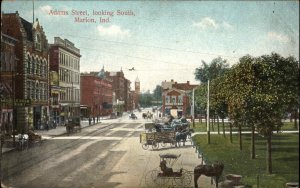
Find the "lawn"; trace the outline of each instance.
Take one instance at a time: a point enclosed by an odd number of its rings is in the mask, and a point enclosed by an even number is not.
[[[224,139],[223,135],[211,135],[211,144],[207,145],[207,135],[197,135],[193,137],[195,145],[199,147],[200,152],[204,154],[204,160],[209,164],[215,161],[220,161],[224,163],[225,167],[223,173],[223,179],[225,174],[238,174],[242,175],[242,183],[248,187],[256,188],[258,183],[257,180],[259,177],[259,187],[268,188],[282,188],[288,182],[299,182],[299,134],[284,134],[282,133],[273,135],[272,140],[272,152],[273,174],[269,175],[266,171],[266,139],[256,135],[256,159],[251,159],[250,155],[251,151],[250,143],[251,139],[250,134],[243,135],[243,151],[239,150],[238,136],[233,134],[233,142],[231,145],[228,134]]]
[[[196,121],[194,130],[198,132],[206,132],[207,130],[207,126],[205,122],[200,123]],[[284,122],[282,127],[281,129],[282,131],[286,131],[297,130],[294,126],[294,122]],[[213,126],[211,122],[210,125],[210,131],[216,131],[217,133],[218,129],[217,123],[216,121],[214,125]],[[225,131],[229,131],[229,123],[227,122],[224,123]],[[221,119],[219,123],[219,128],[220,134],[222,134],[223,128],[222,129],[222,124]],[[242,127],[242,131],[250,131],[252,130],[248,127]],[[238,128],[234,127],[232,127],[232,131],[238,131]]]

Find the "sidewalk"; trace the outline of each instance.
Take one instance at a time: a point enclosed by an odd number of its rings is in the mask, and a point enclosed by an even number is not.
[[[35,130],[34,132],[37,134],[42,136],[42,139],[47,139],[56,136],[62,135],[67,133],[66,131],[66,127],[64,126],[58,126],[55,128],[47,130],[49,131],[45,130]],[[2,153],[5,153],[11,151],[15,149],[12,144],[13,140],[12,138],[10,139],[5,141],[5,144],[3,144],[2,151]],[[85,128],[91,126],[99,124],[104,120],[106,120],[109,118],[105,117],[99,122],[94,124],[89,125],[89,122],[87,121],[81,121],[81,128]],[[15,139],[17,142],[17,137]]]
[[[152,150],[151,147],[147,150],[142,149],[142,147],[138,137],[130,137],[123,140],[122,144],[115,147],[109,151],[126,151],[126,153],[118,162],[111,171],[113,175],[110,177],[109,182],[118,184],[117,188],[133,188],[148,187],[146,188],[155,187],[159,185],[154,183],[156,178],[150,175],[153,170],[161,171],[159,166],[160,162],[159,154],[170,154],[181,155],[178,159],[173,165],[172,167],[175,172],[180,170],[180,168],[187,170],[191,178],[190,187],[194,187],[194,183],[193,172],[194,168],[201,163],[202,159],[198,157],[195,150],[192,146],[190,142],[186,142],[186,146],[174,147],[168,146],[164,148],[160,148],[156,150]],[[211,184],[211,178],[205,176],[201,176],[198,180],[199,188],[212,188],[216,186]],[[175,183],[171,177],[169,182],[170,186]],[[173,187],[178,187],[178,185],[173,185]]]

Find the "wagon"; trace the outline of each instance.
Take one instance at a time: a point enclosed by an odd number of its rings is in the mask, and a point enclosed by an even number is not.
[[[155,130],[155,123],[145,123],[144,127],[146,132],[151,132]]]
[[[78,118],[73,118],[71,119],[70,119],[68,123],[64,126],[66,126],[66,132],[69,134],[73,132],[78,132],[76,131],[80,132],[81,130],[81,126],[80,119]]]
[[[149,187],[180,187],[189,187],[191,183],[192,177],[192,172],[190,172],[182,168],[178,169],[173,169],[173,166],[181,155],[180,153],[179,155],[173,154],[159,154],[160,159],[160,163],[159,166],[152,170],[148,171],[148,172],[145,177],[145,182],[148,188]]]
[[[173,131],[166,131],[164,132],[149,132],[141,133],[140,136],[140,143],[142,143],[142,148],[146,150],[150,147],[148,146],[151,145],[152,147],[152,149],[158,149],[159,147],[159,142],[163,148],[164,147],[169,143],[172,146],[176,145],[175,132]]]

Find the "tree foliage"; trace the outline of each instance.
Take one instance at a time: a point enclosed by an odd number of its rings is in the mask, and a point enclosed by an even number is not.
[[[226,60],[225,60],[220,57],[213,59],[210,64],[208,64],[204,61],[202,59],[202,67],[196,68],[195,75],[196,80],[198,80],[202,83],[207,83],[208,80],[212,80],[225,73],[229,66]]]

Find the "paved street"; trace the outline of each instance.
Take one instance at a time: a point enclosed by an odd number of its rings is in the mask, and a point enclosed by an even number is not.
[[[63,127],[43,133],[46,140],[40,145],[35,146],[23,151],[11,151],[4,154],[3,159],[3,164],[4,184],[11,187],[97,187],[158,187],[153,183],[153,179],[146,177],[148,172],[159,167],[159,154],[165,153],[182,154],[177,163],[173,167],[174,171],[178,170],[182,167],[191,172],[195,166],[201,163],[201,159],[198,158],[190,142],[184,147],[176,148],[171,146],[153,151],[153,149],[143,150],[140,143],[139,138],[140,133],[144,130],[143,125],[148,120],[142,120],[141,116],[138,112],[138,120],[129,120],[127,114],[123,119],[107,120],[101,120],[101,123],[83,128],[81,132],[68,135],[53,136],[51,133],[63,132]],[[210,187],[210,178],[201,177],[199,181],[200,187]]]

